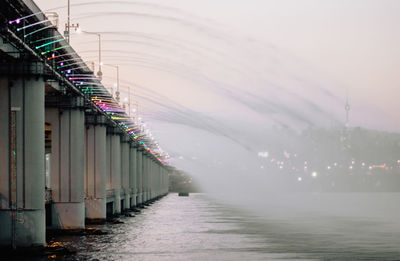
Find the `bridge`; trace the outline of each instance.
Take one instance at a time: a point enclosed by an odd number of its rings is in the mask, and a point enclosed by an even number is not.
[[[119,101],[118,92],[114,98],[101,82],[101,75],[95,75],[49,19],[35,4],[32,0],[5,0],[0,3],[0,164],[0,246],[24,247],[31,246],[44,246],[46,227],[63,230],[84,229],[87,222],[103,222],[109,216],[142,206],[168,193],[168,174],[172,168],[165,162],[166,157],[157,144],[134,118],[129,116]]]

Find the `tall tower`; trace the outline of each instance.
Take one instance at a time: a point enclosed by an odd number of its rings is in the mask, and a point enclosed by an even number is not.
[[[351,147],[350,142],[350,138],[349,121],[349,115],[350,107],[348,97],[348,95],[346,95],[346,101],[345,106],[346,118],[343,130],[341,132],[340,139],[343,151],[346,151]]]
[[[348,94],[346,97],[346,102],[345,106],[346,116],[345,127],[348,128],[349,126],[349,115],[350,107],[348,99]]]

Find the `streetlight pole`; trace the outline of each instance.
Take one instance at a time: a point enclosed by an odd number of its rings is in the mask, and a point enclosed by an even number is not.
[[[119,83],[119,66],[117,65],[108,64],[104,64],[104,65],[116,68],[117,70],[117,87],[116,85],[117,89],[115,94],[115,98],[118,103],[120,102],[120,98]]]
[[[129,108],[129,115],[131,118],[131,88],[130,84],[128,90],[129,94],[128,92],[129,98],[128,97]]]
[[[135,102],[134,103],[135,109],[134,113],[135,111],[134,117],[136,122],[138,122],[139,114],[139,105],[137,101]]]
[[[97,72],[97,76],[101,79],[103,74],[102,73],[102,67],[103,63],[102,65],[101,52],[101,34],[93,32],[81,31],[82,33],[96,35],[98,36],[99,43],[98,47],[99,55],[99,71]]]
[[[65,25],[64,37],[67,39],[67,43],[70,44],[70,31],[71,27],[75,29],[76,30],[79,28],[79,24],[70,24],[70,0],[68,0],[67,3],[67,23]]]
[[[67,41],[68,39],[68,45],[70,42],[70,0],[68,0],[68,8],[66,9],[68,9],[67,13],[68,11],[67,26],[67,30],[68,36]]]
[[[102,77],[102,73],[101,68],[102,68],[101,53],[101,34],[97,34],[99,39],[99,70],[97,74],[99,78],[100,77],[101,78]]]
[[[101,49],[101,35],[100,33],[84,31],[79,28],[79,24],[75,25],[73,25],[74,28],[78,33],[82,33],[96,35],[98,36],[99,43],[98,43],[99,61],[99,71],[97,72],[97,76],[101,79],[103,74],[102,71],[102,66]]]

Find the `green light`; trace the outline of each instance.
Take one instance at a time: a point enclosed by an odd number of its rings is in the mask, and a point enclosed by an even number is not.
[[[62,49],[69,47],[69,45],[64,45],[66,46],[63,46],[56,48],[52,50],[41,52],[42,55],[44,55],[48,53],[56,51]]]
[[[65,40],[66,39],[60,39],[56,40],[43,44],[36,47],[35,48],[37,49],[47,46],[51,44]]]

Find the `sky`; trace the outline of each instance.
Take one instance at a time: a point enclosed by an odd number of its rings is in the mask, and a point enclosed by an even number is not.
[[[400,66],[400,1],[378,0],[215,0],[162,0],[140,1],[126,0],[104,1],[71,0],[71,23],[78,23],[82,30],[102,34],[102,63],[120,66],[120,84],[123,101],[131,99],[131,114],[141,116],[164,150],[171,155],[171,164],[196,176],[211,178],[218,184],[224,183],[228,173],[230,177],[241,176],[258,168],[257,155],[270,149],[273,140],[286,138],[279,134],[283,129],[298,133],[309,127],[340,128],[344,125],[346,98],[351,105],[349,125],[396,132],[400,130],[399,112],[400,82],[397,71]],[[71,45],[86,61],[94,61],[97,72],[97,38],[92,35],[72,33]],[[59,32],[64,31],[67,1],[35,0],[42,10],[55,11],[60,15]],[[114,67],[104,65],[103,83],[111,90],[117,79]]]

